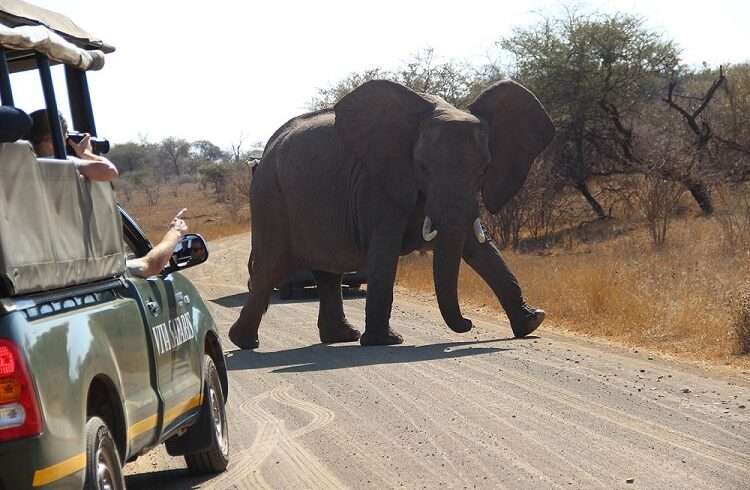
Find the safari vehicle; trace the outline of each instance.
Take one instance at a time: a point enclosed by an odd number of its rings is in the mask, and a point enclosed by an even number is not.
[[[49,66],[63,63],[74,129],[97,135],[85,70],[103,67],[104,56],[115,49],[89,35],[63,16],[19,1],[0,0],[0,96],[5,112],[15,115],[2,126],[0,146],[0,490],[51,488],[124,489],[122,465],[163,442],[171,455],[183,455],[191,471],[205,473],[224,471],[228,463],[228,436],[224,405],[228,392],[226,366],[214,321],[195,287],[178,271],[204,262],[209,254],[200,235],[187,235],[179,244],[169,266],[157,276],[144,279],[128,275],[125,258],[144,256],[152,246],[135,222],[116,203],[111,183],[83,179],[66,153]],[[13,123],[23,126],[28,117],[14,105],[11,73],[38,70],[53,136],[55,158],[36,158],[29,143],[13,136]]]

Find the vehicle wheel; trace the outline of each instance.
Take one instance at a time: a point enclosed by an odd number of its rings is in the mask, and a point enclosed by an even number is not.
[[[210,424],[211,442],[210,446],[202,451],[185,455],[185,460],[189,470],[194,474],[219,473],[226,470],[229,460],[228,430],[225,409],[225,404],[219,376],[213,361],[207,354],[204,360],[204,369],[205,377],[203,395],[203,401],[199,424]]]
[[[294,292],[293,284],[291,282],[283,283],[279,289],[279,295],[280,299],[284,300],[288,300],[293,298]]]
[[[90,417],[86,425],[86,464],[84,490],[125,490],[125,485],[122,472],[122,463],[112,434],[105,422],[100,417]]]

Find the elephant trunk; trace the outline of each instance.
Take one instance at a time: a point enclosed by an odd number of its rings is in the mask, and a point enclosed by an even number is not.
[[[465,230],[459,229],[448,230],[441,228],[434,251],[433,260],[433,272],[435,288],[440,311],[445,322],[451,330],[461,333],[468,332],[472,327],[472,322],[462,316],[458,301],[457,287],[459,270],[466,234]]]

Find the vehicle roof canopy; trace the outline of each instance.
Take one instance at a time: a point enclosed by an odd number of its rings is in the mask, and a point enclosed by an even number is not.
[[[59,13],[33,5],[23,0],[0,0],[0,23],[8,27],[15,27],[25,25],[43,25],[56,32],[80,47],[87,49],[99,49],[107,53],[111,53],[116,49],[112,46],[105,44],[102,40],[84,30],[67,17]]]
[[[22,0],[0,0],[0,45],[11,49],[6,54],[12,72],[27,70],[36,66],[33,60],[34,50],[43,52],[54,62],[62,62],[83,70],[98,69],[103,65],[103,54],[112,52],[116,49],[84,30],[67,17],[59,13],[36,6]]]

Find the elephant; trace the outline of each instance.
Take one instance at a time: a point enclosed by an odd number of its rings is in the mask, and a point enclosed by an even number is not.
[[[318,330],[322,343],[361,341],[362,346],[402,344],[404,338],[389,325],[398,258],[415,250],[433,249],[433,277],[439,309],[448,328],[462,334],[472,329],[472,322],[462,316],[456,291],[461,258],[491,287],[508,317],[515,338],[529,335],[544,319],[545,311],[528,306],[515,279],[492,240],[488,239],[479,219],[480,196],[488,212],[495,213],[523,186],[533,161],[553,139],[555,129],[546,111],[532,92],[512,80],[497,81],[480,93],[464,112],[438,97],[420,93],[388,80],[371,80],[344,96],[333,108],[300,115],[281,126],[269,140],[253,177],[250,193],[252,216],[251,254],[248,264],[251,290],[238,318],[229,331],[230,340],[243,350],[259,347],[258,328],[273,291],[292,271],[305,268],[313,271],[319,290]],[[366,266],[368,277],[364,333],[351,326],[344,314],[341,287],[342,274]]]

